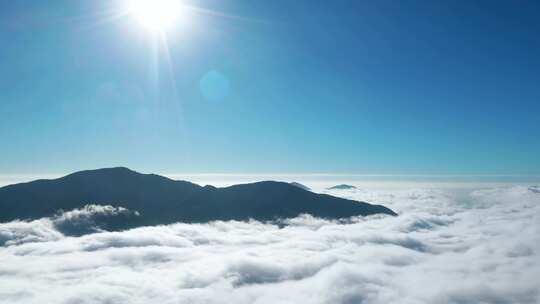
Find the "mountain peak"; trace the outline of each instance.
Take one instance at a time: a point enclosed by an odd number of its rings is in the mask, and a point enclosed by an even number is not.
[[[78,171],[68,175],[68,176],[73,175],[94,174],[143,174],[138,172],[137,172],[126,167],[120,166],[116,167],[111,167],[95,169]]]

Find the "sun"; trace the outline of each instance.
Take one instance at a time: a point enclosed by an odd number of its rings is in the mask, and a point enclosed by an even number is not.
[[[128,13],[132,16],[145,28],[153,32],[164,32],[173,28],[177,23],[181,17],[183,8],[179,0],[130,0],[128,3]]]

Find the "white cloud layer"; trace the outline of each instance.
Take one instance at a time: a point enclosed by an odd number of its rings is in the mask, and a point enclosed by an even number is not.
[[[88,221],[88,214],[94,212],[129,212],[124,209],[94,206],[41,220],[0,224],[0,303],[306,303],[539,303],[540,269],[540,192],[538,187],[512,187],[474,190],[421,190],[337,191],[332,193],[383,204],[400,213],[398,217],[377,216],[353,219],[349,222],[329,221],[306,216],[288,220],[285,226],[255,222],[215,222],[207,224],[180,224],[140,228],[122,232],[101,232],[78,237],[66,237],[58,226],[59,221]]]

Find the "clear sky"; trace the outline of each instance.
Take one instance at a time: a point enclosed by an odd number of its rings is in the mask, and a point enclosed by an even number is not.
[[[540,174],[540,1],[412,1],[214,0],[186,1],[173,26],[159,32],[149,28],[125,11],[126,1],[65,1],[1,1],[0,13],[0,174],[16,174],[61,172],[120,165],[144,171],[164,172],[283,173],[451,174]]]

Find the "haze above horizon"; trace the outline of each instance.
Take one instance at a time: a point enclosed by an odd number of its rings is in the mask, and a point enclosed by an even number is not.
[[[219,187],[270,180],[277,181],[305,183],[315,191],[321,191],[327,187],[339,184],[349,184],[368,189],[387,188],[465,188],[488,187],[502,187],[518,185],[530,186],[540,184],[540,175],[467,175],[445,174],[433,175],[411,174],[342,174],[320,173],[311,174],[293,173],[263,173],[259,174],[227,173],[177,173],[149,172],[135,171],[144,174],[158,174],[174,180],[185,180],[201,185],[211,185]],[[63,173],[35,174],[4,175],[0,173],[0,187],[12,184],[34,181],[40,179],[56,179],[76,172],[67,172]]]

